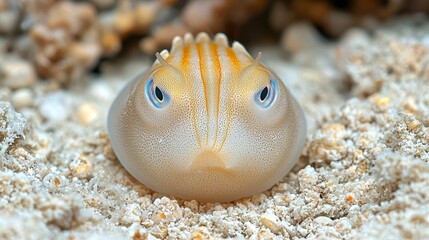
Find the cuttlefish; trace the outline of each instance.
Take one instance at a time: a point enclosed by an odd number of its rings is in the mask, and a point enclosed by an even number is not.
[[[207,33],[200,33],[194,38],[192,34],[173,38],[171,51],[164,50],[156,55],[157,59],[149,69],[127,84],[112,104],[108,118],[108,129],[113,149],[121,163],[130,174],[150,189],[184,199],[193,199],[203,202],[226,202],[253,195],[270,188],[285,176],[297,162],[302,151],[306,135],[306,124],[304,115],[298,103],[276,74],[261,62],[261,53],[254,59],[239,42],[235,42],[230,46],[225,34],[217,34],[212,40]]]

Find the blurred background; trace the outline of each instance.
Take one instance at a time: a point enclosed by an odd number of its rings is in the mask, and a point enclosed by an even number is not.
[[[172,37],[189,32],[196,33],[204,31],[212,35],[219,32],[225,32],[231,39],[241,41],[244,45],[267,44],[278,45],[283,51],[285,58],[293,54],[295,49],[322,41],[332,41],[338,39],[350,28],[359,27],[370,32],[380,24],[387,21],[398,15],[422,13],[429,12],[429,1],[421,0],[277,0],[163,0],[148,1],[128,0],[103,0],[73,1],[51,0],[0,0],[0,51],[3,56],[0,60],[0,71],[3,76],[13,75],[17,71],[26,76],[27,83],[14,82],[13,76],[9,82],[11,88],[18,88],[23,84],[36,81],[37,78],[53,80],[65,86],[89,72],[96,74],[102,73],[100,66],[104,63],[131,53],[136,53],[150,56],[164,48],[169,48]],[[4,58],[5,54],[13,55],[17,60],[10,62],[10,58]]]

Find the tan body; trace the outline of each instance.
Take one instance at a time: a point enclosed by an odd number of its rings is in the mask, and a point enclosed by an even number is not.
[[[108,129],[114,150],[122,164],[134,177],[153,190],[183,198],[201,201],[221,202],[234,200],[261,192],[271,187],[283,177],[296,163],[304,145],[306,130],[305,119],[301,109],[290,93],[276,75],[250,56],[242,46],[235,42],[230,48],[224,35],[218,34],[213,41],[204,33],[198,35],[195,41],[189,33],[184,39],[174,38],[171,52],[163,51],[151,68],[126,86],[117,97],[111,108],[108,119]],[[265,103],[261,99],[266,95],[261,92],[265,87],[276,91],[266,97]],[[266,107],[269,96],[275,96],[270,105]]]

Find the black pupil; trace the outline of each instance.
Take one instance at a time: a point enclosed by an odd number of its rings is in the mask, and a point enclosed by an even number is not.
[[[155,94],[158,100],[161,102],[163,101],[163,94],[161,90],[157,87],[155,87]]]
[[[264,101],[266,98],[268,94],[268,87],[266,87],[261,91],[260,96],[260,101]]]

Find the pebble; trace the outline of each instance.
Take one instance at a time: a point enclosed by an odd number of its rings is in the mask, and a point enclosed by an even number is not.
[[[91,67],[95,65],[98,59],[101,54],[101,47],[97,44],[99,43],[92,42],[89,42],[85,43],[72,43],[69,49],[69,54],[74,58],[81,64],[84,66]]]
[[[285,51],[293,55],[299,52],[306,50],[316,49],[322,46],[322,40],[320,36],[317,32],[314,27],[307,23],[298,23],[288,27],[283,33],[281,43],[282,41],[282,46]]]
[[[119,220],[121,223],[122,224],[126,226],[130,226],[135,223],[139,223],[142,219],[141,220],[142,215],[142,211],[140,205],[135,203],[132,203],[127,206],[126,207],[121,218]]]
[[[59,122],[64,120],[68,117],[70,113],[70,109],[67,103],[66,95],[62,92],[54,92],[56,93],[51,93],[45,96],[42,100],[39,106],[39,110],[42,116],[49,121],[54,122]]]
[[[115,91],[114,93],[113,88],[119,87],[121,88],[123,87],[125,83],[121,83],[121,85],[119,86],[110,86],[104,81],[100,80],[96,80],[91,83],[89,87],[88,94],[88,95],[92,96],[98,100],[108,103],[112,102],[112,95],[118,94]]]
[[[262,224],[263,225],[269,229],[272,231],[270,232],[276,233],[280,231],[281,227],[278,222],[279,219],[278,218],[272,211],[268,210],[267,211],[267,212],[261,216],[260,220]]]
[[[72,175],[78,178],[83,179],[89,178],[91,176],[93,168],[93,163],[91,159],[81,154],[70,163],[69,168],[70,171]]]
[[[330,218],[324,216],[320,216],[316,218],[315,217],[314,222],[315,222],[321,225],[329,225],[333,223],[333,220]]]
[[[335,227],[338,231],[339,233],[344,234],[348,233],[350,232],[352,228],[352,224],[350,220],[346,218],[342,218],[340,219],[335,221]]]
[[[28,87],[32,86],[37,80],[35,71],[33,67],[29,62],[22,60],[15,60],[11,61],[6,61],[2,63],[1,73],[3,80],[4,85],[13,89]]]
[[[328,204],[324,204],[322,207],[321,211],[326,214],[328,214],[332,211],[333,207],[332,205]]]
[[[15,111],[9,103],[0,101],[0,156],[2,156],[16,140],[21,139],[25,137],[24,133],[28,127],[26,119],[19,113]],[[5,161],[3,156],[2,163]]]
[[[92,103],[88,102],[85,102],[78,107],[77,112],[77,116],[80,123],[84,125],[88,125],[90,124],[99,117],[99,111],[96,105]]]
[[[11,101],[13,106],[18,109],[27,107],[31,106],[34,100],[34,97],[32,91],[28,88],[22,88],[17,90],[13,93]]]
[[[106,56],[113,56],[119,52],[121,48],[121,40],[119,36],[112,30],[108,29],[104,29],[101,34],[100,40],[103,51],[103,55]]]
[[[219,1],[192,1],[188,4],[187,4],[182,12],[182,19],[185,25],[196,31],[203,31],[209,29],[214,32],[222,31],[225,25],[225,13],[220,11],[226,11],[222,7],[223,2]],[[219,11],[214,10],[219,8]],[[218,13],[221,12],[221,14]]]
[[[349,48],[357,46],[365,46],[369,45],[371,40],[369,34],[363,30],[358,28],[352,28],[348,30],[347,30],[343,36],[342,37],[340,42],[340,46],[343,48]]]
[[[65,182],[61,181],[64,180],[61,175],[60,177],[58,174],[53,173],[49,173],[44,177],[42,181],[44,186],[47,188],[49,192],[51,192],[55,191],[60,187],[64,186]]]
[[[417,120],[412,120],[411,122],[407,123],[407,130],[410,131],[411,131],[419,127],[420,125],[421,127],[421,123]]]
[[[14,31],[15,29],[17,18],[17,14],[13,13],[15,12],[11,10],[3,11],[6,9],[1,9],[4,10],[0,12],[0,33],[7,34],[8,34]]]

